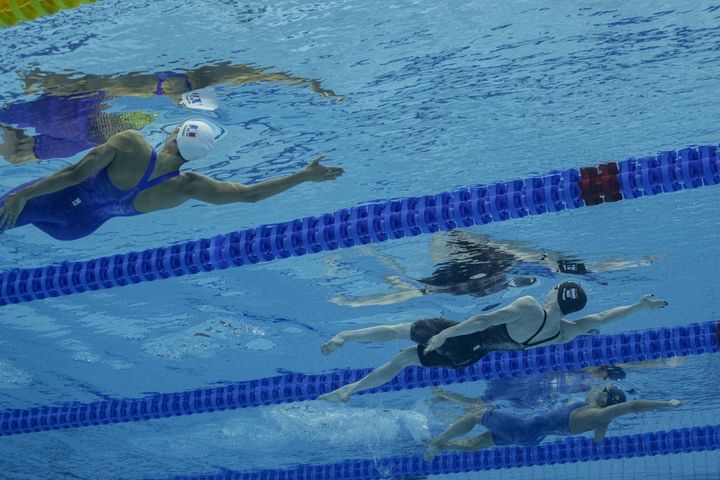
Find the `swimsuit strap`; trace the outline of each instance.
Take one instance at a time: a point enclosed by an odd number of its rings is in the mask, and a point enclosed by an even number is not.
[[[156,163],[157,157],[157,152],[155,148],[151,148],[151,154],[149,163],[143,176],[140,181],[135,188],[142,190],[147,181],[150,177],[154,169]]]
[[[532,341],[543,329],[546,323],[547,317],[547,313],[545,309],[543,309],[544,317],[541,325],[537,331],[531,337],[521,344],[525,347],[530,347],[544,343],[553,340],[559,336],[561,332],[561,328],[556,334],[541,341],[533,342]]]
[[[187,74],[170,71],[164,72],[156,72],[155,75],[158,80],[156,84],[155,95],[163,95],[164,91],[162,85],[166,78],[185,78],[185,85],[188,90],[192,90],[192,85],[188,78]]]
[[[169,172],[165,174],[155,178],[145,183],[141,190],[143,190],[151,187],[161,183],[171,178],[177,177],[180,173],[179,171],[172,171],[174,172]]]
[[[179,175],[180,171],[172,171],[150,180],[149,179],[154,169],[157,158],[157,152],[153,147],[152,149],[150,161],[144,175],[134,190],[139,193],[139,192],[163,182],[164,181]]]

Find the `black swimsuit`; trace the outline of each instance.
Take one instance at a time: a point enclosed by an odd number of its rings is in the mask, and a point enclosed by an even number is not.
[[[428,367],[438,367],[463,368],[479,360],[491,351],[502,350],[520,350],[538,345],[555,339],[560,335],[560,331],[555,335],[533,343],[534,338],[543,330],[547,320],[547,313],[544,309],[544,317],[540,328],[527,341],[520,343],[511,338],[505,325],[496,325],[474,333],[448,338],[441,347],[427,354],[424,353],[424,349],[432,336],[459,323],[454,321],[440,318],[431,318],[419,320],[413,323],[411,327],[411,339],[418,344],[418,355],[422,365]]]
[[[535,346],[555,339],[562,333],[560,328],[555,335],[533,343],[532,341],[543,329],[546,323],[547,317],[547,312],[543,308],[544,317],[541,325],[537,331],[527,340],[521,344],[523,347],[527,348]]]

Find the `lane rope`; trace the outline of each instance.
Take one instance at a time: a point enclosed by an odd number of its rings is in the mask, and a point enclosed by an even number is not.
[[[224,469],[219,474],[192,476],[175,476],[172,480],[362,480],[397,478],[424,478],[429,475],[434,475],[572,463],[707,451],[720,450],[720,425],[707,425],[700,427],[692,427],[636,434],[607,437],[600,443],[595,443],[592,438],[578,436],[530,447],[516,446],[499,447],[473,452],[453,452],[441,453],[431,462],[424,461],[421,455],[396,456],[378,459],[352,459],[333,464],[315,465],[301,465],[288,469],[271,469],[243,472]]]

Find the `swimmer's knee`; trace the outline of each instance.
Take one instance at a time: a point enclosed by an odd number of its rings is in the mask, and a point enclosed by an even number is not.
[[[486,408],[482,406],[478,406],[471,409],[468,415],[472,417],[474,421],[478,424],[482,423],[482,420],[486,412]]]
[[[479,449],[489,448],[495,446],[495,443],[493,439],[493,435],[491,431],[488,431],[479,436],[473,438],[472,443],[474,448]]]

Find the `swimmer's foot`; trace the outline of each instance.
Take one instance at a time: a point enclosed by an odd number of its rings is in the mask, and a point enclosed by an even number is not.
[[[318,400],[322,400],[331,402],[336,403],[346,403],[349,399],[352,393],[346,387],[342,387],[333,391],[318,397]]]
[[[442,449],[443,449],[441,443],[431,442],[427,448],[424,454],[424,460],[429,462],[433,460]]]
[[[341,333],[332,338],[332,339],[325,343],[320,347],[321,351],[324,355],[329,355],[337,349],[343,346],[345,341]]]

